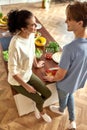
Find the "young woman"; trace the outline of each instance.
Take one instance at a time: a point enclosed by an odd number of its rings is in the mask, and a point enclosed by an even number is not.
[[[51,92],[50,91],[45,85],[32,71],[32,67],[33,63],[37,68],[43,67],[44,65],[44,61],[41,61],[37,62],[35,56],[35,49],[34,38],[34,34],[36,30],[36,20],[34,16],[30,11],[24,10],[13,10],[8,13],[8,27],[9,31],[13,34],[13,36],[10,43],[9,50],[8,69],[9,72],[8,77],[8,81],[15,90],[20,93],[30,98],[36,103],[35,106],[35,115],[38,120],[41,116],[46,122],[51,122],[51,120],[50,116],[46,114],[43,110],[43,105],[46,99],[47,99],[51,96]]]
[[[59,69],[54,77],[53,76],[49,77],[50,76],[45,76],[44,79],[51,82],[56,81],[57,81],[57,86],[59,101],[59,107],[54,105],[50,106],[50,108],[53,112],[63,114],[66,107],[68,107],[69,117],[70,122],[69,127],[69,129],[76,129],[75,117],[74,104],[74,100],[73,93],[78,89],[83,87],[85,82],[87,79],[87,27],[87,2],[82,2],[84,3],[78,2],[74,2],[73,4],[69,4],[66,9],[66,18],[67,30],[69,31],[73,31],[73,32],[75,35],[75,39],[70,43],[65,46],[64,45],[63,52],[59,65]]]

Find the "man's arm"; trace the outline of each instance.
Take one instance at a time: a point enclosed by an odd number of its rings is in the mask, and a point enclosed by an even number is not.
[[[44,80],[47,81],[52,82],[56,81],[60,81],[63,80],[67,72],[68,71],[59,67],[57,72],[55,76],[44,76]]]

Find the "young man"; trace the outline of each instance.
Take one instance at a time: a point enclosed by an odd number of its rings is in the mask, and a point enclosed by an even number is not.
[[[53,112],[63,114],[66,107],[68,108],[70,124],[69,125],[69,129],[76,129],[75,117],[74,106],[74,100],[73,93],[78,89],[83,87],[85,82],[87,79],[87,29],[86,31],[87,23],[87,2],[82,2],[84,3],[78,2],[74,2],[73,4],[69,4],[66,9],[66,18],[67,30],[69,31],[73,31],[74,35],[75,35],[75,39],[70,43],[65,46],[64,45],[63,52],[59,65],[59,69],[54,77],[52,76],[46,76],[43,78],[47,81],[51,82],[56,81],[57,83],[56,87],[57,86],[59,101],[59,107],[54,105],[50,106],[50,108]]]

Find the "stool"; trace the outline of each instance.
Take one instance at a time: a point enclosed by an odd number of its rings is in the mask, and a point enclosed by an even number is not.
[[[14,98],[17,108],[19,116],[22,116],[34,111],[33,100],[32,100],[27,97],[23,95],[18,93],[19,94],[14,95],[13,94]],[[44,106],[42,107],[46,107],[52,104],[54,104],[58,102],[58,94],[56,88],[55,83],[53,83],[46,86],[50,89],[50,90],[52,93],[51,97],[45,101]]]

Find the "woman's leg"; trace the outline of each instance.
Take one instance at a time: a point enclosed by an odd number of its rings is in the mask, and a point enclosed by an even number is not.
[[[34,93],[30,93],[27,91],[26,90],[24,87],[20,86],[13,86],[13,87],[17,92],[22,94],[30,98],[34,101],[36,102],[36,106],[41,113],[43,110],[43,105],[44,101],[50,97],[51,96],[51,92],[50,91],[45,85],[36,75],[32,74],[32,75],[28,83],[37,90],[37,93],[33,94]]]
[[[35,102],[36,102],[38,110],[41,111],[43,110],[42,106],[43,106],[44,101],[38,93],[33,94],[35,93],[29,93],[24,87],[20,86],[12,86],[17,92],[22,94],[27,97],[31,99]]]
[[[18,92],[32,99],[36,104],[35,111],[35,115],[38,120],[41,116],[46,122],[51,122],[52,120],[50,116],[46,114],[43,110],[43,105],[44,101],[50,97],[51,96],[51,92],[45,85],[36,75],[32,74],[32,75],[28,83],[29,84],[36,89],[37,92],[35,93],[29,93],[24,87],[20,86],[13,86],[14,89]]]
[[[33,73],[28,83],[32,86],[38,91],[36,92],[39,92],[41,96],[44,101],[50,97],[51,95],[51,91],[46,87],[45,83],[40,80],[39,77],[38,77],[34,74]]]

